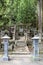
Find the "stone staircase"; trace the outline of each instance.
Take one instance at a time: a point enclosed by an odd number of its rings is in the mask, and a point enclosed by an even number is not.
[[[24,35],[22,38],[21,36],[19,40],[15,40],[15,44],[18,46],[26,46],[26,40]]]
[[[16,45],[15,49],[14,49],[16,53],[22,53],[27,52],[26,47],[25,49],[26,45],[25,40],[25,36],[22,37],[21,36],[19,40],[15,40],[15,45]]]
[[[14,50],[13,50],[11,54],[22,55],[29,55],[31,53],[28,48],[27,46],[16,46]]]
[[[26,43],[26,39],[25,36],[20,37],[18,40],[15,40],[15,46],[13,52],[10,54],[15,54],[18,55],[16,54],[21,55],[26,55],[30,54],[30,52],[28,48]]]

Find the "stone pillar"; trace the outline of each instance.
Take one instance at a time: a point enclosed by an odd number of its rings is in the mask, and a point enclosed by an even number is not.
[[[8,54],[8,50],[9,38],[11,37],[7,36],[7,33],[3,38],[2,36],[4,47],[4,54],[2,60],[4,61],[8,61],[9,59]]]
[[[33,42],[33,56],[34,60],[39,60],[39,46],[38,48],[39,44],[39,37],[37,36],[35,36],[32,38]]]

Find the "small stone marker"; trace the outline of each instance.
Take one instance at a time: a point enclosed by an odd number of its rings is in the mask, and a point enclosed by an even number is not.
[[[39,58],[39,46],[38,48],[39,42],[39,37],[37,36],[35,36],[32,38],[33,42],[33,48],[34,46],[33,53],[33,58],[36,60],[40,59]]]

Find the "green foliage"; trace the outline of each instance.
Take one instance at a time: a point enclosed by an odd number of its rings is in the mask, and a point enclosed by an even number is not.
[[[20,22],[25,23],[35,22],[36,20],[36,15],[37,17],[36,12],[36,4],[37,6],[36,2],[37,4],[36,0],[0,0],[0,24],[1,22],[0,26],[7,25],[14,25],[12,24]]]

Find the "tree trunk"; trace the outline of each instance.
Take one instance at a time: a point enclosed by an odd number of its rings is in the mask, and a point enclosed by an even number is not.
[[[15,40],[15,35],[16,29],[16,25],[14,25],[14,29],[13,36],[13,40]]]
[[[39,43],[41,43],[42,35],[42,0],[38,0],[38,29],[40,40],[39,38]]]

